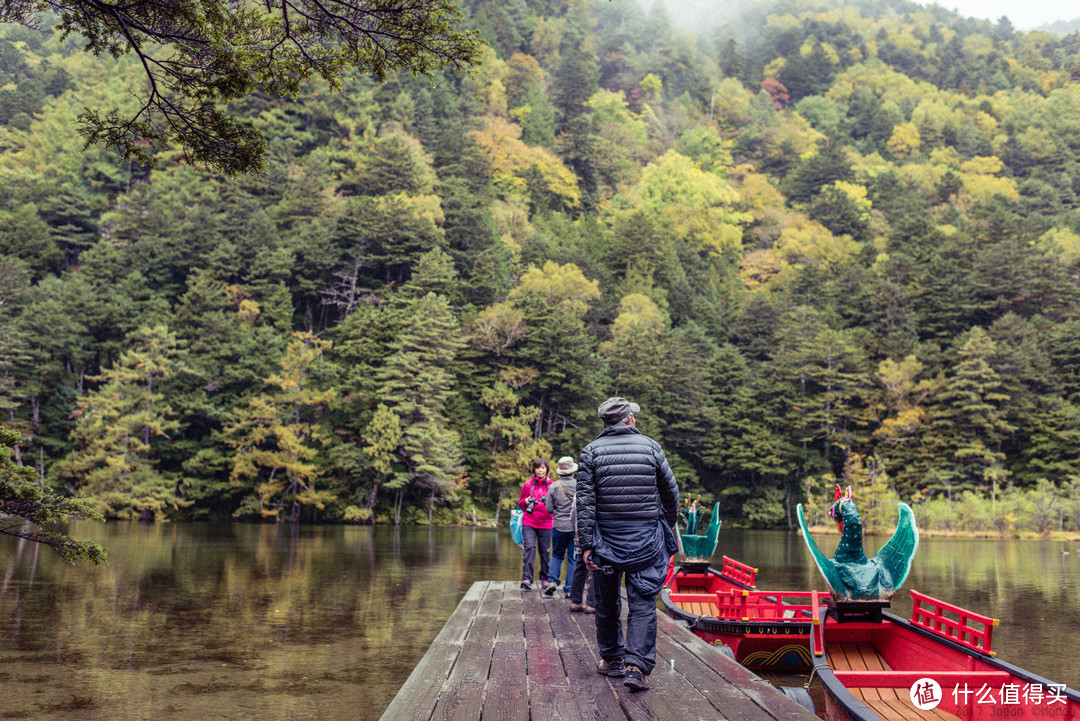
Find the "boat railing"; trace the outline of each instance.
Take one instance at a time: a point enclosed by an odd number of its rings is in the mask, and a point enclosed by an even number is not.
[[[910,593],[913,600],[912,616],[909,620],[912,624],[973,650],[992,656],[996,655],[992,650],[992,630],[999,623],[998,619],[985,616],[911,590]],[[982,628],[976,628],[973,624],[980,624]]]
[[[721,575],[751,588],[756,588],[755,580],[758,569],[747,565],[726,556],[723,556],[723,565],[721,571]]]
[[[818,593],[819,598],[826,599],[829,595],[815,592],[793,591],[752,591],[741,589],[731,589],[712,593],[672,593],[670,597],[672,602],[685,608],[689,605],[704,604],[712,611],[715,605],[714,616],[720,619],[750,621],[756,620],[805,622],[813,610],[813,594]]]
[[[820,594],[816,590],[811,593],[811,607],[812,623],[810,631],[810,643],[811,649],[815,657],[821,657],[825,655],[825,647],[824,630],[822,622],[824,615],[825,601],[822,599],[830,597],[830,594]]]

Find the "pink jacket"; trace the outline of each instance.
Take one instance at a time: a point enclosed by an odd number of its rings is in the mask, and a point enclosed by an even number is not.
[[[546,506],[543,500],[547,493],[552,482],[550,478],[538,478],[534,476],[524,484],[519,497],[518,507],[525,511],[523,519],[523,525],[539,529],[553,529],[553,515]],[[538,500],[532,513],[527,513],[526,502],[530,496]]]

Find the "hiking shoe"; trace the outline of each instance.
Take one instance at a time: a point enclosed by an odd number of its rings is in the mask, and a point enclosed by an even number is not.
[[[596,612],[596,608],[592,606],[585,605],[583,611],[584,613],[589,614],[595,614]]]
[[[571,602],[569,604],[569,612],[580,612],[584,611],[585,606],[581,603]]]
[[[544,587],[542,592],[545,596],[552,597],[557,589],[559,585],[555,582],[549,581]]]
[[[601,659],[597,666],[598,673],[611,677],[623,677],[626,673],[626,668],[622,659],[618,659],[611,661]]]
[[[648,678],[637,666],[631,665],[627,665],[625,669],[624,679],[623,684],[633,692],[649,689]]]
[[[523,580],[520,584],[520,588],[523,590],[531,590],[532,586],[531,582]]]

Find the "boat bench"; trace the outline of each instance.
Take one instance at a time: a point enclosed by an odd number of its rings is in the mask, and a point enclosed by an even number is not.
[[[980,688],[984,684],[992,688],[999,687],[1012,681],[1011,673],[1003,671],[887,671],[881,670],[861,671],[837,670],[833,673],[843,685],[849,688],[909,688],[917,681],[923,678],[931,678],[939,683],[943,689],[950,689],[957,685],[966,684],[970,687]]]

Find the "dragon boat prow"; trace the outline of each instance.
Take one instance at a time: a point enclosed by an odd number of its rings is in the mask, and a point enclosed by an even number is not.
[[[797,517],[806,544],[835,601],[888,602],[908,578],[919,540],[919,535],[913,512],[907,504],[898,503],[898,522],[892,537],[871,559],[867,559],[863,546],[862,523],[849,493],[837,499],[829,511],[834,520],[842,521],[841,540],[831,560],[822,552],[810,534],[800,503],[797,507]]]

